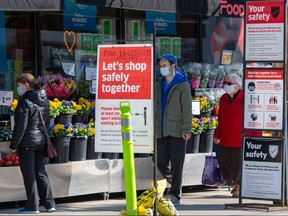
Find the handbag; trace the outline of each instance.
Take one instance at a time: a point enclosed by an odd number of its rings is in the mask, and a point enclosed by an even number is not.
[[[212,186],[218,186],[223,184],[223,181],[219,166],[218,162],[218,158],[212,153],[211,155],[206,155],[205,158],[204,168],[202,176],[202,183],[203,185]]]
[[[48,132],[44,121],[43,118],[42,114],[38,105],[34,104],[37,106],[37,110],[38,110],[41,121],[44,128],[46,139],[47,140],[44,151],[44,156],[49,158],[53,158],[57,156],[57,151],[55,145],[52,143],[48,134]]]

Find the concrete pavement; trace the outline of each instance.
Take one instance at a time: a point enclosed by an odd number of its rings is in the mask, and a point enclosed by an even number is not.
[[[238,204],[239,199],[231,197],[230,191],[226,188],[211,188],[207,187],[201,188],[197,187],[188,190],[184,189],[181,201],[181,205],[176,207],[178,211],[179,215],[246,215],[288,215],[287,207],[279,207],[277,211],[266,212],[268,211],[263,208],[258,209],[252,208],[233,207],[225,208],[225,204]],[[125,209],[125,194],[123,193],[116,195],[110,194],[110,198],[107,200],[103,200],[99,194],[95,196],[95,200],[93,195],[64,199],[56,199],[57,206],[56,204],[57,211],[53,213],[48,213],[41,210],[44,210],[42,206],[38,215],[71,215],[119,215],[120,211]],[[0,215],[19,215],[18,210],[22,207],[14,207],[10,208],[6,205],[0,205]],[[243,199],[243,203],[251,204],[252,203],[267,205],[271,205],[272,201],[251,200]],[[18,204],[24,204],[22,202]]]

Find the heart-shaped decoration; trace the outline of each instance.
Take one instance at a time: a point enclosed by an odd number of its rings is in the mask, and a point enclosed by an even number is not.
[[[71,53],[74,47],[76,40],[76,36],[74,32],[72,31],[65,31],[64,34],[64,42],[66,46],[67,50],[68,48],[69,53]],[[70,42],[67,41],[72,41],[72,43]]]

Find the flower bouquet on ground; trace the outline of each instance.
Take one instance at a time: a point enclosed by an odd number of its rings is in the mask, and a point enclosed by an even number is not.
[[[66,98],[70,96],[75,90],[76,89],[76,85],[75,81],[69,78],[66,78],[64,77],[60,74],[51,74],[53,75],[48,75],[43,77],[39,77],[37,80],[38,83],[45,89],[47,96],[47,97],[56,98]]]
[[[69,123],[64,125],[62,124],[50,125],[48,131],[49,135],[52,136],[67,136],[71,137],[73,135],[72,130],[73,132],[72,124]]]

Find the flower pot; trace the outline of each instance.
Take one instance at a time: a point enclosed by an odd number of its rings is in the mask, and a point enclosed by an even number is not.
[[[10,115],[10,127],[12,131],[14,128],[15,123],[14,116],[15,115]]]
[[[216,129],[206,129],[202,134],[201,132],[200,141],[199,152],[204,153],[209,153],[213,151],[214,136],[215,130]]]
[[[54,123],[57,124],[62,124],[66,125],[64,124],[72,123],[72,114],[60,114],[60,115],[56,117]]]
[[[207,117],[205,118],[211,117],[212,111],[212,109],[205,111],[201,111],[201,117]]]
[[[190,140],[187,143],[186,149],[186,153],[199,153],[199,149],[200,137],[200,133],[192,133],[191,136]]]
[[[87,124],[89,120],[88,119],[88,114],[84,115],[76,115],[78,114],[72,116],[72,124],[79,123]]]
[[[69,153],[70,141],[70,137],[66,136],[56,136],[51,138],[52,143],[55,145],[57,152],[57,157],[52,158],[50,159],[50,163],[67,163],[69,158]]]
[[[70,161],[82,161],[86,160],[87,148],[87,139],[85,138],[71,137],[70,143],[69,158]]]
[[[100,152],[95,152],[95,141],[94,137],[89,137],[87,141],[87,159],[101,159],[102,157],[102,153]]]

